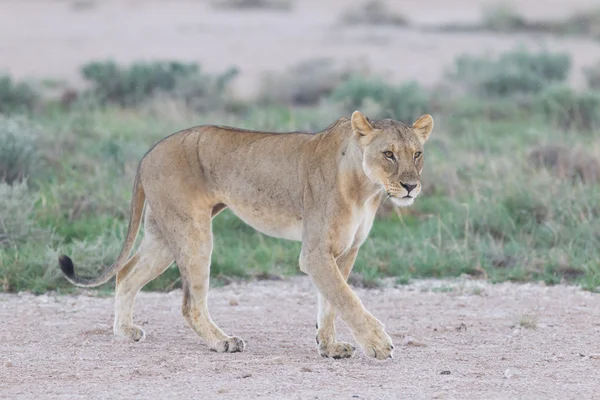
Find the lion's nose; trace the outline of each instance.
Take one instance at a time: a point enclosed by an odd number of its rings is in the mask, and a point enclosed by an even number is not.
[[[401,186],[405,188],[409,194],[415,187],[416,189],[417,185],[418,184],[408,184],[400,182]]]

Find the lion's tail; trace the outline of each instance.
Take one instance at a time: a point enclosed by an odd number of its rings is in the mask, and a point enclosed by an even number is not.
[[[122,250],[116,261],[109,267],[104,269],[100,276],[93,278],[84,278],[75,274],[73,260],[64,254],[59,256],[59,262],[61,270],[69,281],[78,286],[85,287],[91,287],[98,286],[107,281],[120,270],[129,256],[134,244],[140,227],[145,199],[145,194],[141,183],[139,167],[134,182],[133,193],[131,203],[130,219],[126,237]]]

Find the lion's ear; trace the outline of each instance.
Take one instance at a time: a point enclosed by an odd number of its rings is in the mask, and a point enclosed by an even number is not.
[[[413,124],[411,128],[415,133],[422,145],[426,142],[434,126],[433,118],[429,114],[425,114],[418,118]]]
[[[352,128],[355,134],[359,137],[364,137],[366,138],[372,136],[375,132],[375,130],[369,121],[367,117],[357,110],[352,115],[351,120]]]

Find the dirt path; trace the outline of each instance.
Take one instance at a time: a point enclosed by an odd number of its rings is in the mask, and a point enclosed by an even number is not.
[[[217,354],[209,351],[186,325],[179,312],[181,293],[143,293],[137,298],[135,319],[145,327],[148,336],[145,342],[135,343],[114,339],[111,332],[113,299],[87,296],[41,296],[0,294],[0,398],[239,398],[304,399],[401,398],[571,398],[600,399],[600,296],[573,287],[505,284],[494,285],[467,281],[424,281],[397,288],[358,291],[365,305],[384,322],[396,345],[395,359],[383,363],[368,359],[361,354],[350,360],[323,359],[317,354],[314,342],[316,310],[315,292],[305,276],[282,282],[259,282],[212,289],[210,301],[213,317],[222,328],[247,340],[247,352],[234,354]],[[340,338],[350,339],[344,324],[339,322]],[[519,328],[519,321],[538,326],[534,329]],[[407,336],[423,345],[407,344]]]

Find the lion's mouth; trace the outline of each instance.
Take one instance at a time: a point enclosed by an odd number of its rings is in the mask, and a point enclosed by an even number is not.
[[[386,191],[387,198],[391,198],[392,199],[396,198],[407,199],[414,199],[414,197],[409,194],[406,195],[402,197],[397,197],[392,194],[388,191],[387,193]]]
[[[392,197],[390,198],[391,202],[397,206],[405,207],[410,206],[414,203],[415,198],[408,196],[404,196],[406,197]]]

